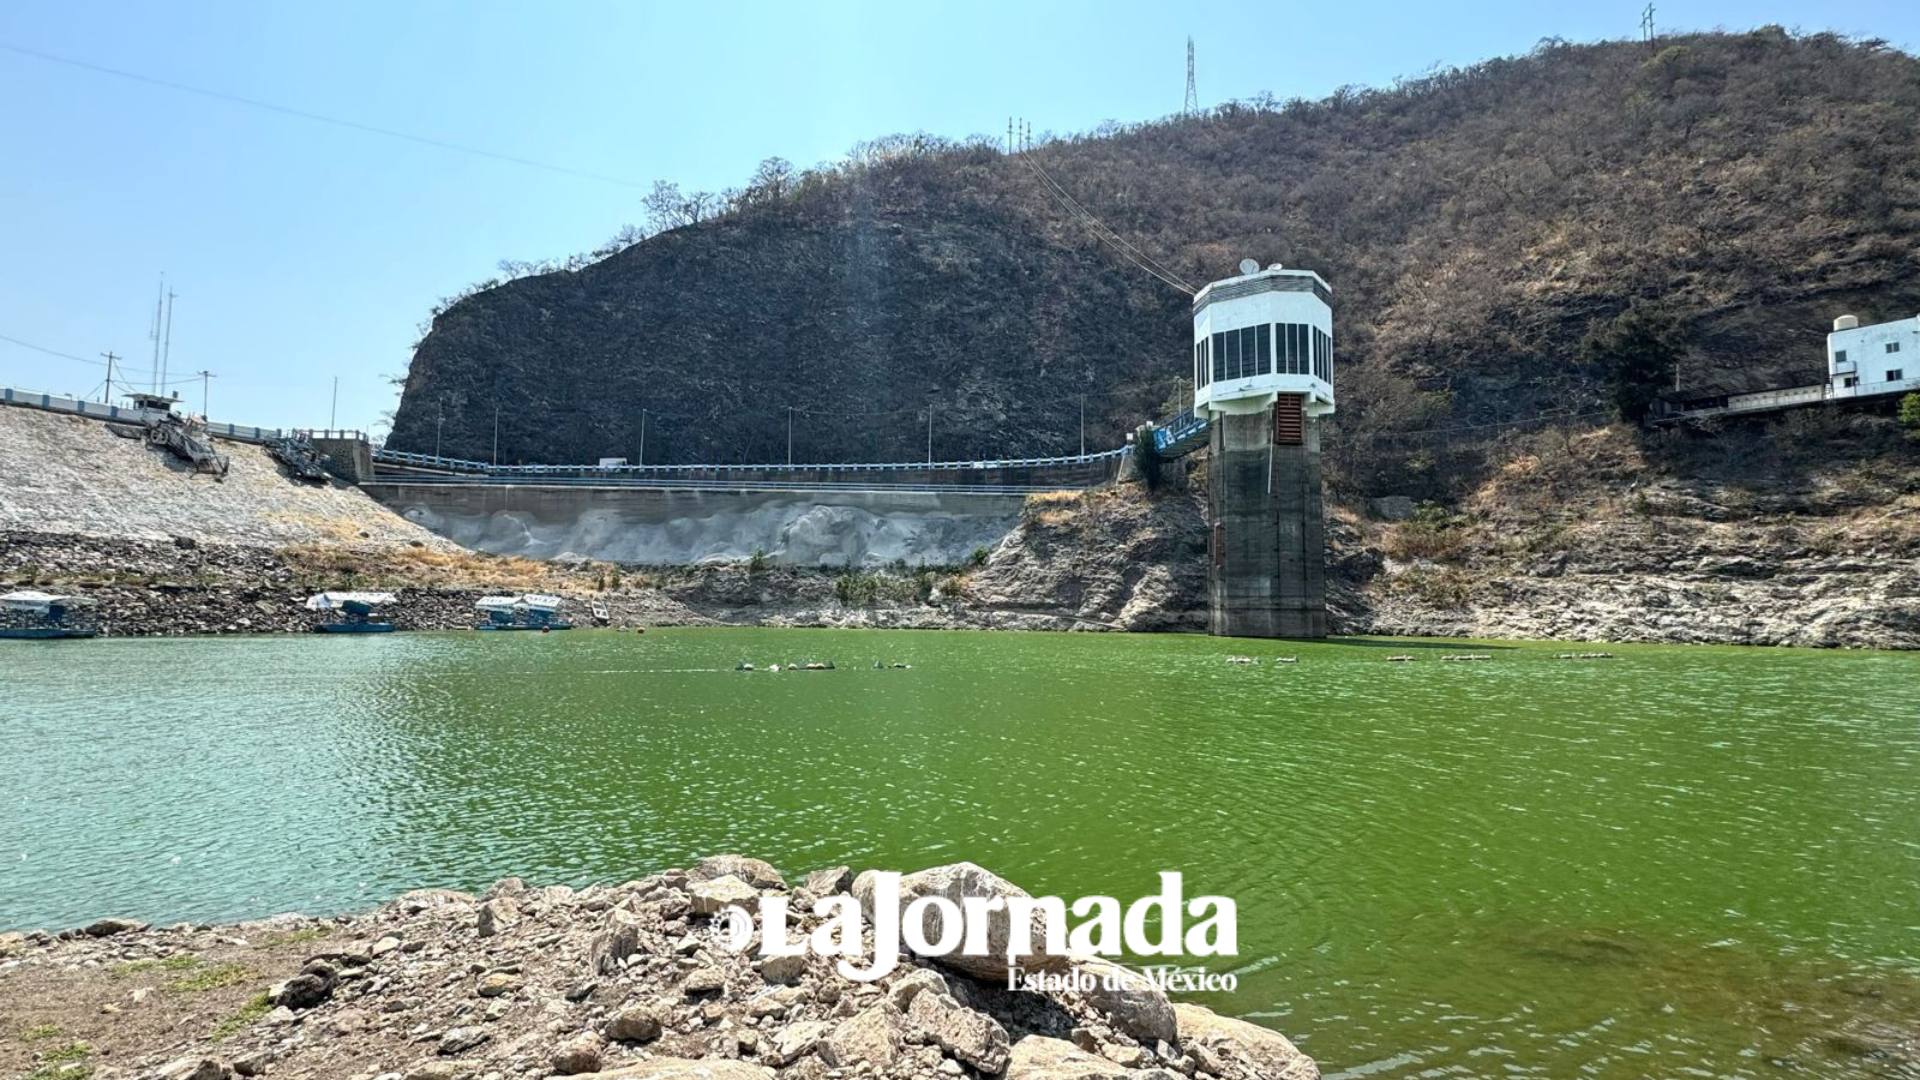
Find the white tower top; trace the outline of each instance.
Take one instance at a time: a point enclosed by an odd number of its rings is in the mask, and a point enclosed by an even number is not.
[[[1315,272],[1272,267],[1261,271],[1255,264],[1249,273],[1208,284],[1193,299],[1195,413],[1255,413],[1271,407],[1280,394],[1297,394],[1303,397],[1303,413],[1309,417],[1331,414],[1336,409],[1331,381],[1332,353],[1331,289]]]

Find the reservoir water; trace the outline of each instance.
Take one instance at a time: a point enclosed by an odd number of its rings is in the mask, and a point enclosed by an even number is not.
[[[1367,642],[1284,645],[1163,636],[695,629],[538,635],[447,634],[10,643],[0,651],[0,928],[60,927],[111,914],[165,922],[363,909],[415,886],[477,888],[508,874],[543,883],[625,880],[716,852],[758,854],[791,873],[838,863],[907,870],[967,858],[1041,894],[1137,897],[1157,891],[1157,870],[1184,871],[1188,892],[1233,896],[1239,923],[1238,990],[1196,1000],[1287,1031],[1335,1077],[1891,1076],[1873,1041],[1920,1023],[1920,656],[1687,647],[1613,647],[1613,660],[1559,661],[1556,646],[1488,644],[1486,663],[1439,663],[1461,643]],[[831,658],[836,671],[770,673],[732,668]],[[1298,657],[1297,664],[1228,665],[1236,654]]]

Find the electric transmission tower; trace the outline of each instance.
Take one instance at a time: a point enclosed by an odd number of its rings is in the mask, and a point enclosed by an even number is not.
[[[1187,43],[1185,96],[1182,115],[1192,115],[1198,111],[1198,103],[1195,70],[1195,51],[1193,39],[1189,36]]]
[[[1651,51],[1657,49],[1654,17],[1655,11],[1654,3],[1649,2],[1642,13],[1641,27],[1643,34],[1643,38]]]

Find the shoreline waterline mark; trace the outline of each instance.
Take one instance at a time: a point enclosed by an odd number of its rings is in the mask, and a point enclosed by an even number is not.
[[[837,956],[836,969],[842,977],[868,983],[894,971],[902,949],[926,957],[1000,958],[1005,961],[1011,988],[1028,975],[1097,975],[1059,970],[1071,956],[1205,957],[1237,955],[1237,906],[1230,897],[1209,895],[1186,899],[1181,872],[1160,872],[1161,892],[1123,905],[1116,897],[1088,896],[1067,903],[1058,897],[997,894],[978,895],[963,888],[915,897],[903,903],[902,874],[875,871],[863,896],[835,894],[815,899],[810,912],[820,922],[810,932],[796,936],[786,895],[759,896],[758,919],[739,905],[730,905],[713,926],[723,946],[742,952],[757,938],[763,956]],[[1161,966],[1138,974],[1165,991],[1200,992],[1234,988],[1237,977]],[[1158,918],[1157,934],[1150,931],[1149,921]]]

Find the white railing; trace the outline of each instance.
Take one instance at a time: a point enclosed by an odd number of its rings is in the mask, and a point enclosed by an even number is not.
[[[849,472],[853,473],[962,470],[979,471],[1021,468],[1043,468],[1102,463],[1131,453],[1131,447],[1080,455],[1000,460],[763,464],[673,464],[604,466],[583,464],[494,465],[485,462],[383,449],[372,450],[374,462],[500,477],[557,476],[667,476],[710,473],[719,474],[757,472],[795,473],[806,472]]]
[[[13,388],[0,387],[0,404],[39,409],[44,411],[80,416],[107,421],[121,421],[144,423],[161,414],[159,410],[152,410],[131,406],[123,406]],[[268,429],[253,426],[208,422],[208,433],[213,437],[257,443],[284,437],[282,429]]]

